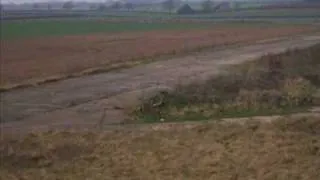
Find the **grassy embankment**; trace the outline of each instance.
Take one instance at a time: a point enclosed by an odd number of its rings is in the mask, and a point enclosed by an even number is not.
[[[314,96],[320,85],[320,43],[310,48],[299,50],[290,50],[282,54],[272,55],[267,55],[254,62],[244,64],[230,69],[230,73],[212,78],[204,82],[197,82],[176,87],[172,92],[163,92],[147,100],[139,107],[133,113],[138,121],[147,122],[172,121],[200,120],[217,119],[227,117],[242,117],[260,115],[285,114],[295,112],[304,111],[311,106],[316,104]]]

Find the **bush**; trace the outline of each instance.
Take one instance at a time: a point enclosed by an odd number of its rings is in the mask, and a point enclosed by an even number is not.
[[[284,96],[288,105],[293,106],[299,106],[308,104],[312,103],[313,98],[313,94],[317,91],[316,90],[315,86],[310,83],[309,81],[302,78],[297,78],[295,79],[289,79],[285,81],[283,89],[282,88],[284,95],[282,96]]]

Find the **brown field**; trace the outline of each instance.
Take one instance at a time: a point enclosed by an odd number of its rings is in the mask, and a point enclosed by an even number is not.
[[[98,69],[107,69],[130,64],[134,64],[143,60],[149,60],[160,55],[171,54],[177,54],[188,51],[196,51],[206,47],[216,47],[238,43],[254,42],[260,40],[296,34],[313,30],[313,27],[303,27],[271,27],[267,28],[249,27],[239,27],[235,28],[225,27],[219,27],[203,30],[156,31],[150,32],[126,33],[90,35],[82,36],[72,36],[49,38],[42,38],[19,40],[4,40],[2,48],[2,78],[1,87],[17,84],[26,84],[52,78],[59,79],[70,75],[81,74],[85,71],[89,72]]]
[[[38,179],[55,180],[59,179],[72,180],[92,179],[97,180],[107,180],[112,179],[133,180],[137,179],[148,180],[152,179],[163,180],[178,179],[203,180],[207,179],[220,180],[246,180],[250,179],[265,180],[318,180],[320,176],[320,120],[316,118],[304,118],[302,119],[281,119],[266,123],[252,121],[237,123],[159,124],[139,129],[123,130],[113,130],[101,133],[85,132],[59,132],[53,131],[45,133],[35,133],[21,138],[1,138],[0,143],[1,162],[0,171],[0,179],[7,180],[34,180]]]

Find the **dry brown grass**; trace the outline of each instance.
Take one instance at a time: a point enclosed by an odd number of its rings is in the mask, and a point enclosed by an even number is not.
[[[226,27],[222,26],[199,30],[156,31],[140,33],[140,32],[78,36],[74,36],[49,38],[41,38],[21,40],[2,40],[1,55],[2,72],[1,77],[1,88],[5,89],[27,85],[34,84],[63,79],[72,76],[77,76],[106,71],[110,69],[128,66],[151,60],[162,55],[174,55],[186,52],[199,50],[210,47],[219,47],[232,44],[254,42],[261,40],[285,36],[314,31],[314,27],[307,26],[289,27],[290,26],[279,27],[275,26],[262,28],[253,26],[247,27]]]
[[[0,147],[1,158],[0,179],[22,179],[26,180],[45,179],[75,179],[79,180],[84,179],[102,180],[113,179],[180,179],[201,180],[205,179],[226,180],[246,180],[250,179],[269,180],[318,180],[320,176],[320,119],[283,119],[267,123],[249,121],[241,125],[237,123],[218,123],[178,124],[156,130],[118,130],[103,133],[77,132],[59,132],[35,133],[21,138],[6,138],[1,140]]]

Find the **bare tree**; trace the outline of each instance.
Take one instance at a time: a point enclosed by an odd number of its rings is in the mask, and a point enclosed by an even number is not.
[[[108,7],[104,4],[100,4],[98,7],[98,10],[101,11],[105,11],[107,8]]]
[[[39,9],[40,5],[39,7],[39,4],[35,3],[32,5],[33,9]]]
[[[163,8],[167,10],[168,10],[171,14],[174,8],[175,8],[175,4],[174,0],[167,0],[162,3]]]
[[[122,6],[121,2],[118,2],[118,1],[114,3],[109,7],[112,9],[116,9],[117,10],[122,8]]]
[[[133,10],[133,5],[134,7],[133,3],[130,3],[128,2],[124,4],[125,7],[128,11]]]
[[[51,11],[52,9],[52,8],[51,4],[48,4],[47,7],[48,11]]]
[[[63,9],[72,10],[70,9],[74,8],[74,3],[71,1],[67,1],[69,2],[65,2],[62,7]]]
[[[205,0],[202,4],[202,8],[203,12],[212,12],[213,10],[213,2],[210,0]]]
[[[90,10],[94,10],[99,9],[99,5],[97,8],[96,4],[91,4],[90,6]]]

